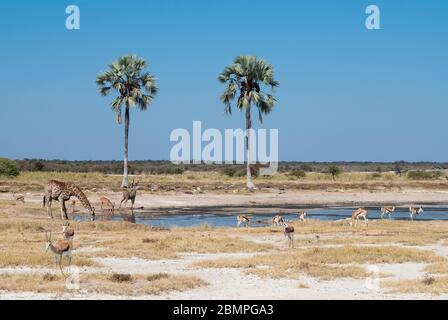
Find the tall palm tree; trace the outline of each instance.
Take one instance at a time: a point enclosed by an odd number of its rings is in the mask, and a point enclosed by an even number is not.
[[[128,144],[130,113],[130,108],[136,106],[144,112],[152,102],[158,90],[155,81],[155,77],[148,72],[144,71],[146,65],[146,61],[134,55],[121,56],[117,61],[111,64],[105,72],[98,75],[96,81],[99,88],[99,93],[103,96],[108,95],[112,90],[118,94],[111,104],[113,111],[117,113],[117,121],[120,125],[123,105],[125,109],[124,164],[124,174],[122,183],[122,187],[128,187],[129,183],[128,176]]]
[[[218,79],[221,83],[226,84],[225,92],[221,95],[221,100],[225,105],[225,114],[231,114],[231,103],[237,97],[236,105],[238,109],[245,112],[246,120],[246,136],[245,140],[246,150],[246,158],[247,164],[246,168],[247,174],[247,188],[252,191],[255,187],[252,180],[252,176],[250,166],[250,129],[252,128],[251,115],[251,106],[254,105],[258,111],[259,122],[263,123],[263,114],[269,114],[272,110],[276,101],[272,95],[262,91],[262,85],[269,87],[272,90],[280,84],[274,78],[274,74],[273,67],[265,61],[253,56],[240,56],[235,59],[233,64],[229,65],[219,76]]]

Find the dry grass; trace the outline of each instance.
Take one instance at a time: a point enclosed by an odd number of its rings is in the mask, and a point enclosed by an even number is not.
[[[173,259],[178,258],[179,253],[195,252],[196,253],[224,253],[247,252],[260,252],[267,251],[273,248],[270,244],[258,244],[254,242],[233,237],[231,237],[220,230],[210,230],[197,228],[193,229],[173,229],[169,231],[153,231],[148,229],[142,232],[137,230],[133,232],[132,238],[128,232],[116,232],[112,235],[103,234],[95,234],[95,237],[89,236],[91,238],[101,239],[100,245],[106,250],[96,255],[102,257],[111,256],[125,258],[129,258],[136,257],[146,259]]]
[[[128,258],[135,257],[145,259],[161,259],[178,258],[178,254],[186,252],[209,253],[264,252],[273,248],[270,244],[261,244],[231,236],[224,230],[212,228],[206,225],[194,228],[174,228],[170,230],[154,230],[147,226],[121,222],[110,222],[71,222],[75,230],[74,248],[72,264],[80,266],[90,266],[94,264],[90,257],[110,257]],[[49,220],[45,218],[38,218],[29,219],[12,217],[0,219],[0,262],[0,267],[11,266],[53,266],[53,257],[51,253],[45,254],[45,235],[44,230],[53,230],[53,240],[60,239],[63,235],[55,233],[61,230],[61,220]],[[93,254],[87,253],[76,253],[76,248],[85,248],[102,249]]]
[[[362,247],[344,246],[346,247],[322,248],[316,247],[312,248],[286,251],[278,253],[260,254],[248,259],[224,259],[201,261],[191,265],[197,268],[245,268],[245,272],[264,277],[281,278],[287,277],[292,278],[297,278],[302,274],[304,274],[324,280],[329,280],[337,278],[361,278],[370,274],[359,264],[390,263],[400,263],[417,261],[420,262],[437,262],[444,261],[444,259],[431,252],[427,251],[407,248],[391,247]]]
[[[347,172],[341,174],[334,182],[329,174],[321,173],[307,173],[303,179],[297,179],[285,173],[278,173],[273,176],[261,176],[254,179],[261,191],[267,191],[272,188],[277,189],[281,188],[301,190],[320,190],[325,189],[336,192],[343,190],[400,190],[405,188],[418,189],[431,189],[444,190],[448,189],[448,183],[442,175],[439,179],[415,181],[408,179],[404,176],[400,177],[392,173],[384,173],[376,174],[360,172]],[[202,190],[220,193],[225,193],[237,190],[244,193],[245,177],[229,177],[219,172],[186,172],[181,175],[142,175],[137,178],[141,180],[140,185],[149,192],[153,184],[158,186],[158,192],[183,191],[192,190],[194,186],[200,185]],[[90,191],[104,190],[104,186],[108,186],[108,190],[120,191],[121,176],[115,175],[109,175],[100,173],[40,172],[25,172],[15,179],[0,178],[0,191],[14,190],[19,191],[41,191],[44,184],[51,179],[74,182],[84,189]]]
[[[174,291],[183,291],[193,289],[207,284],[197,277],[178,275],[169,275],[151,280],[146,279],[151,275],[134,275],[126,281],[117,281],[112,275],[104,274],[80,274],[80,291],[76,290],[67,290],[65,283],[65,279],[61,276],[48,277],[48,275],[30,274],[8,274],[0,275],[0,290],[12,292],[26,292],[59,294],[66,293],[74,293],[81,292],[84,294],[104,294],[118,296],[129,296],[158,295]]]
[[[432,274],[448,274],[448,262],[446,261],[441,261],[443,262],[438,262],[430,264],[429,265],[425,267],[423,271]]]
[[[30,266],[55,267],[53,253],[49,252],[45,253],[45,236],[44,232],[40,230],[38,224],[20,222],[15,225],[8,223],[6,224],[0,223],[0,267]],[[72,265],[81,266],[93,266],[94,262],[86,255],[72,252]],[[63,238],[60,234],[59,237],[53,235],[54,240]],[[65,258],[62,263],[66,263]]]
[[[389,289],[391,293],[416,293],[436,295],[444,294],[448,293],[448,277],[445,276],[441,277],[433,277],[429,278],[426,274],[425,276],[419,279],[403,280],[394,280],[386,281],[382,282],[382,286]]]

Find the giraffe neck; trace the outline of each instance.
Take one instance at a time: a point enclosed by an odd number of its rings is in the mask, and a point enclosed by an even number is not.
[[[75,197],[77,197],[80,201],[84,208],[88,209],[91,213],[93,210],[89,201],[85,195],[78,187],[73,185],[72,190],[73,193]]]

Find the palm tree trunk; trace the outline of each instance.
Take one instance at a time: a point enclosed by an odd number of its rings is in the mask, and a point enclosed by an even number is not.
[[[130,117],[129,106],[126,106],[125,113],[125,130],[124,157],[124,170],[123,179],[121,187],[128,187],[129,183],[128,176],[128,145],[129,127]]]
[[[254,184],[252,180],[250,164],[250,138],[251,120],[250,107],[249,107],[247,108],[246,109],[246,139],[245,137],[246,143],[246,152],[247,168],[246,166],[247,174],[247,189],[251,191],[253,191],[255,188]]]

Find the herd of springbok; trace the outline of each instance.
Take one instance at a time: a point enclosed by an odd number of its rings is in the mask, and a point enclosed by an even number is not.
[[[282,215],[277,215],[272,218],[272,226],[277,227],[284,227],[284,236],[289,238],[289,247],[294,248],[294,226],[289,223],[288,224]],[[359,220],[362,219],[364,220],[365,226],[368,226],[368,211],[364,208],[358,208],[353,212],[351,217],[346,219],[351,227],[355,226],[356,227]],[[237,215],[237,229],[241,224],[249,228],[251,224],[251,217],[247,215]],[[383,207],[380,209],[381,215],[381,219],[383,219],[386,214],[390,220],[392,214],[396,208],[394,205],[393,207]],[[418,207],[409,207],[410,217],[411,221],[414,221],[415,216],[421,214],[423,210],[422,206]],[[305,222],[307,214],[305,211],[299,211],[298,214],[298,221]]]
[[[63,220],[69,220],[65,204],[72,197],[78,198],[83,207],[90,212],[92,220],[95,220],[95,208],[91,206],[90,202],[80,188],[73,183],[68,183],[51,180],[44,187],[43,205],[47,208],[49,218],[53,218],[51,206],[53,200],[57,201],[61,203],[61,216]],[[73,248],[73,240],[75,233],[74,228],[66,221],[62,226],[62,232],[63,239],[57,241],[53,243],[51,230],[45,230],[46,246],[46,252],[49,250],[53,252],[56,264],[64,275],[61,264],[62,257],[66,256],[69,268],[71,264],[71,252]],[[295,229],[291,222],[286,220],[280,215],[276,215],[269,222],[275,227],[282,227],[284,232],[284,236],[288,238],[288,248],[294,248],[294,235]],[[120,210],[123,203],[127,208],[127,202],[131,200],[131,209],[133,209],[139,184],[133,181],[130,186],[123,191],[122,199],[119,206]],[[363,219],[366,227],[368,226],[368,211],[362,207],[357,209],[352,213],[351,217],[343,220],[348,222],[351,227],[356,226],[360,219]],[[115,214],[115,204],[104,196],[100,198],[101,210],[112,216]],[[252,222],[250,215],[237,215],[237,229],[241,226],[250,227]],[[380,211],[382,220],[386,215],[390,220],[397,207],[393,206],[391,207],[382,207]],[[409,207],[410,219],[412,222],[415,217],[423,212],[423,207]],[[297,221],[305,223],[307,215],[307,211],[301,211],[297,213]],[[13,193],[13,201],[25,202],[25,196],[21,194],[17,194]],[[76,200],[72,200],[70,203],[72,214],[76,212],[75,208]],[[124,221],[130,221],[135,223],[135,218],[130,220],[122,215]]]

